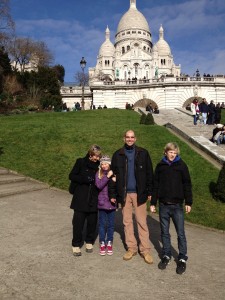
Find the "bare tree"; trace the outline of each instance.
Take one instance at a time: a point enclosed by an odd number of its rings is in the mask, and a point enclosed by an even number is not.
[[[8,51],[12,59],[13,63],[13,69],[18,70],[19,70],[22,72],[24,72],[25,68],[26,65],[30,62],[32,54],[32,43],[31,39],[27,38],[15,38],[9,47]]]
[[[75,81],[78,85],[83,86],[88,85],[89,81],[89,77],[87,73],[79,72],[79,71],[75,73]]]
[[[35,70],[40,66],[45,66],[49,65],[52,61],[53,60],[53,56],[49,50],[48,49],[45,43],[40,41],[33,41],[32,39],[28,38],[15,38],[13,42],[11,44],[8,51],[10,55],[13,62],[13,68],[23,73],[25,70],[29,68]]]
[[[10,75],[12,76],[6,76],[4,80],[4,91],[14,96],[14,95],[18,94],[18,93],[23,91],[22,85],[20,83],[19,84],[15,75]]]
[[[10,0],[0,0],[0,42],[3,47],[6,42],[7,42],[9,34],[11,34],[10,35],[14,33],[15,26],[10,13]]]
[[[34,47],[33,52],[34,50],[34,56],[37,58],[38,62],[38,66],[47,66],[53,62],[53,55],[47,47],[47,46],[44,42],[40,41],[36,42],[34,42],[33,47]]]

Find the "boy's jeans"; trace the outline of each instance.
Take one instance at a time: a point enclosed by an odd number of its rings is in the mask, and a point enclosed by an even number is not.
[[[183,205],[181,204],[166,204],[160,203],[159,206],[159,213],[161,232],[161,237],[163,246],[162,255],[163,256],[167,256],[171,258],[171,240],[169,231],[170,221],[171,218],[173,222],[177,233],[178,241],[178,247],[179,251],[178,260],[183,259],[186,261],[188,259],[187,254],[187,245],[185,233],[184,228],[184,214]]]
[[[99,243],[104,242],[108,243],[109,241],[113,242],[114,228],[115,214],[115,210],[99,210]]]

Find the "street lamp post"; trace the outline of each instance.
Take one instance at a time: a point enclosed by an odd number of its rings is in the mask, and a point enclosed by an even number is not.
[[[86,66],[86,62],[83,56],[80,62],[80,65],[83,73],[82,84],[82,100],[81,102],[82,110],[84,110],[84,103],[85,105],[84,100],[84,91],[85,81],[84,70]]]
[[[196,80],[200,80],[200,73],[198,69],[196,71]]]

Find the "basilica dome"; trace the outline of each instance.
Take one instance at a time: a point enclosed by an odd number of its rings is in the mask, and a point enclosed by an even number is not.
[[[123,15],[118,25],[117,32],[118,33],[125,30],[136,29],[144,30],[145,31],[150,32],[149,26],[147,21],[143,14],[139,11],[137,10],[136,5],[136,0],[130,0],[130,7],[128,11]]]
[[[159,51],[157,52],[161,55],[171,55],[171,51],[170,47],[166,41],[164,39],[164,31],[162,25],[161,26],[159,30],[159,38],[158,42],[154,45],[153,50],[155,51]]]
[[[105,36],[106,38],[104,42],[101,46],[99,50],[99,54],[100,58],[102,56],[113,56],[115,51],[114,45],[113,44],[110,40],[110,32],[108,26],[107,27],[105,32]]]
[[[169,55],[171,54],[171,50],[168,44],[165,40],[160,40],[155,44],[154,49],[155,50],[157,50],[159,54],[164,55]]]

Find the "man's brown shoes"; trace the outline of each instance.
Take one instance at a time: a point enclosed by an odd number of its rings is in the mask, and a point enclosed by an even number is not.
[[[134,252],[130,250],[129,250],[124,254],[123,259],[127,261],[131,259],[133,259],[131,258],[137,254],[137,252]]]
[[[153,264],[153,259],[151,255],[149,254],[151,253],[143,253],[142,256],[143,257],[145,262],[149,264]]]

